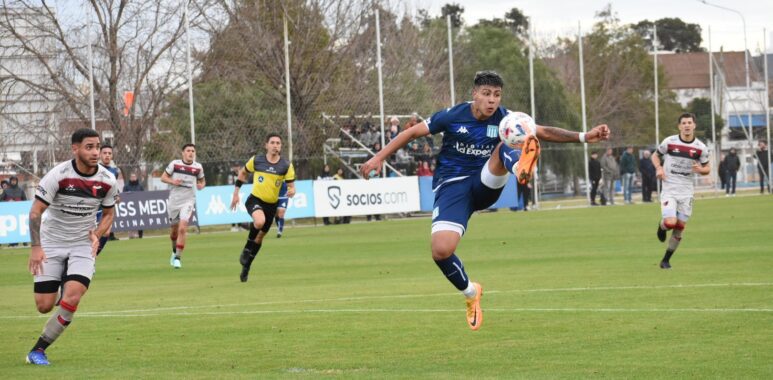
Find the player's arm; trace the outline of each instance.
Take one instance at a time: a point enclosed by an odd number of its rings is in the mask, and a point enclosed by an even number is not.
[[[89,231],[89,237],[91,241],[92,257],[96,257],[99,246],[99,239],[101,236],[105,236],[109,235],[110,230],[112,227],[113,222],[115,213],[115,207],[109,207],[103,206],[102,211],[102,218],[94,231]]]
[[[239,191],[241,187],[247,179],[248,173],[244,166],[239,171],[237,178],[235,182],[235,186],[232,198],[231,206],[231,210],[235,211],[237,206],[240,201]]]
[[[290,182],[287,182],[287,196],[291,198],[296,194],[296,189],[294,181]]]
[[[540,126],[537,128],[536,135],[540,141],[544,141],[564,143],[573,142],[582,142],[593,143],[608,140],[610,136],[610,130],[606,124],[600,124],[584,134],[584,140],[582,139],[581,132],[570,131],[562,128],[546,126]]]
[[[360,172],[365,179],[369,178],[369,174],[373,169],[378,171],[381,169],[383,161],[401,148],[405,146],[414,139],[426,136],[430,134],[430,129],[424,121],[400,133],[380,151],[378,152],[364,164],[360,167]]]
[[[711,166],[708,162],[704,164],[702,164],[697,161],[693,163],[692,167],[692,171],[699,174],[704,175],[709,175],[711,170]]]
[[[182,180],[178,179],[172,179],[171,175],[170,175],[165,171],[164,171],[161,177],[161,181],[164,183],[174,186],[179,186],[182,182]]]
[[[198,190],[202,190],[206,185],[206,183],[205,178],[201,178],[197,179],[197,188]]]
[[[47,259],[41,245],[41,241],[40,232],[43,212],[48,208],[48,204],[38,199],[35,199],[29,213],[29,228],[31,243],[31,249],[28,267],[31,274],[36,275],[43,275],[43,268],[42,263]]]
[[[656,170],[656,177],[661,180],[665,179],[665,173],[662,166],[661,161],[660,153],[657,151],[651,156],[651,160]]]

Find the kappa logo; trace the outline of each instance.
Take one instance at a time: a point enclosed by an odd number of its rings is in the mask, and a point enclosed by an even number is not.
[[[460,134],[467,134],[469,133],[467,128],[465,127],[467,126],[461,126],[461,127],[457,129],[457,133]]]
[[[333,209],[337,209],[340,205],[342,192],[340,187],[338,186],[330,186],[327,191],[328,193],[328,197],[329,203]]]

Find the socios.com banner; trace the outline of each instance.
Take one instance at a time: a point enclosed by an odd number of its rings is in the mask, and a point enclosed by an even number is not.
[[[420,211],[420,195],[417,177],[400,177],[396,178],[361,180],[322,180],[314,181],[314,192],[316,217],[343,216],[378,214]]]
[[[0,244],[26,242],[30,242],[29,231],[29,223],[28,214],[33,201],[21,201],[19,202],[0,202]]]
[[[220,186],[206,187],[202,190],[197,192],[197,207],[199,218],[199,225],[211,225],[250,222],[251,218],[244,207],[244,203],[250,194],[251,184],[245,184],[240,190],[240,201],[235,212],[230,209],[234,186]],[[295,181],[296,191],[295,197],[289,199],[287,211],[285,215],[286,219],[309,217],[314,217],[314,203],[312,187],[312,180]]]

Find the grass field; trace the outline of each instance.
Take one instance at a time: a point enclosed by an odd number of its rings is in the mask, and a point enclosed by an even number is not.
[[[169,267],[169,239],[157,238],[111,242],[98,260],[96,276],[71,325],[48,352],[52,367],[40,368],[22,364],[46,319],[35,312],[30,275],[26,273],[27,249],[0,250],[0,372],[3,378],[272,378],[276,377],[415,378],[773,378],[773,197],[748,197],[696,200],[695,211],[668,272],[656,267],[666,247],[654,238],[659,212],[657,204],[517,213],[505,211],[475,215],[458,252],[472,278],[484,284],[484,324],[479,332],[470,331],[464,320],[464,301],[433,263],[429,253],[429,218],[307,228],[289,228],[279,241],[270,235],[253,267],[249,283],[239,283],[237,258],[247,234],[223,232],[190,236],[181,271]]]

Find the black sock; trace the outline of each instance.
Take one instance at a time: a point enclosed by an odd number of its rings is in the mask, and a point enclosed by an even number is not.
[[[670,250],[666,250],[665,254],[662,261],[668,263],[670,259],[674,252],[675,251]]]
[[[40,350],[40,351],[44,351],[50,344],[50,343],[46,341],[41,337],[40,336],[37,342],[33,347],[31,351]]]
[[[246,254],[247,258],[246,259],[246,264],[245,266],[249,267],[261,248],[262,244],[256,242],[252,240],[247,240],[242,252],[242,255]]]

